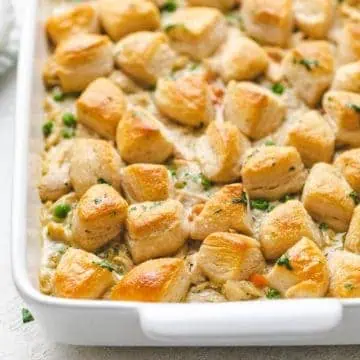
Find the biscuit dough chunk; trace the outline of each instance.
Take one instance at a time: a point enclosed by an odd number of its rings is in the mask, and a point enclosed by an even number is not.
[[[217,8],[223,11],[230,10],[236,5],[236,0],[187,0],[188,4],[192,6],[196,6],[211,7]]]
[[[344,24],[343,33],[339,42],[338,47],[337,53],[338,59],[340,64],[346,64],[360,60],[360,24],[355,22],[350,22],[350,21]]]
[[[117,191],[109,185],[105,184],[97,184],[88,189],[81,198],[74,212],[72,222],[72,242],[78,246],[88,251],[94,251],[102,247],[119,234],[127,214],[127,203]]]
[[[268,65],[268,58],[265,50],[254,41],[247,37],[235,28],[229,28],[227,39],[225,42],[217,51],[212,58],[208,58],[207,62],[213,72],[218,73],[225,82],[229,82],[231,80],[236,80],[240,81],[253,79],[265,72]]]
[[[341,232],[347,231],[355,205],[354,201],[351,196],[352,191],[353,191],[342,175],[340,171],[331,165],[323,163],[317,163],[311,170],[305,184],[302,196],[302,201],[306,209],[313,218],[321,223],[325,223],[336,231]]]
[[[163,162],[173,153],[173,145],[168,141],[163,132],[161,123],[149,112],[139,107],[132,107],[127,110],[117,128],[116,141],[119,152],[122,158],[129,163],[151,163],[158,164]]]
[[[332,85],[333,90],[353,92],[360,92],[360,61],[356,61],[358,62],[351,63],[343,66],[337,69]]]
[[[331,0],[294,0],[294,14],[295,22],[298,28],[308,36],[315,39],[322,39],[326,37],[330,27],[332,25],[335,9],[334,2]]]
[[[349,229],[346,235],[344,245],[345,249],[352,252],[359,254],[360,254],[360,205],[359,205],[355,208],[350,224]]]
[[[348,145],[352,147],[360,147],[360,94],[342,91],[328,91],[323,98],[323,108],[332,121],[336,130],[336,141],[337,145]]]
[[[132,301],[155,302],[181,302],[185,297],[190,285],[190,275],[188,271],[184,260],[177,258],[162,258],[164,259],[149,260],[137,266],[124,276],[116,286],[112,289],[110,297],[113,300]]]
[[[126,100],[122,91],[111,81],[105,78],[99,78],[90,83],[89,85],[81,95],[76,102],[77,117],[78,121],[96,132],[107,139],[114,140],[118,123],[121,119],[126,109]]]
[[[319,229],[305,209],[301,202],[297,200],[292,200],[278,206],[268,214],[262,223],[260,229],[260,242],[263,253],[266,259],[271,260],[277,259],[291,247],[297,243],[302,237],[306,237],[315,242],[320,246],[322,245],[322,239]]]
[[[77,139],[73,145],[70,163],[70,180],[77,195],[81,196],[94,184],[105,182],[112,185],[116,190],[120,190],[120,168],[124,166],[124,165],[119,155],[113,146],[105,140],[87,139]]]
[[[189,7],[187,8],[182,8],[175,12],[169,18],[166,23],[164,30],[168,35],[171,41],[173,48],[179,52],[188,55],[197,60],[200,60],[209,56],[214,53],[221,43],[226,39],[227,29],[226,19],[220,11],[214,8],[206,7]]]
[[[334,72],[334,64],[333,51],[330,43],[323,41],[304,41],[294,48],[290,50],[283,60],[283,70],[284,74],[294,89],[296,93],[308,106],[313,107],[318,104],[326,90],[330,87]]]
[[[228,280],[247,280],[253,273],[262,272],[265,266],[265,262],[261,252],[259,243],[252,238],[244,235],[222,232],[216,232],[208,236],[203,242],[197,256],[197,263],[203,273],[213,282],[219,284],[223,284]]]
[[[206,177],[215,182],[225,182],[223,183],[234,181],[240,177],[241,160],[245,152],[250,146],[250,142],[237,128],[237,127],[229,122],[222,123],[212,122],[208,127],[205,134],[199,140],[196,150],[197,157],[200,163],[202,170]]]
[[[224,101],[224,114],[225,120],[229,121],[237,126],[241,132],[253,139],[259,139],[269,134],[277,129],[285,118],[286,112],[286,108],[280,99],[270,91],[258,85],[248,82],[239,82],[231,81],[228,85]]]
[[[245,29],[248,35],[263,43],[283,47],[288,43],[290,37],[293,24],[293,17],[292,0],[243,0],[241,11]]]
[[[360,297],[360,255],[345,251],[341,251],[337,250],[329,255],[330,282],[329,295],[338,298],[356,298]]]
[[[165,200],[169,197],[171,185],[167,168],[163,165],[145,164],[135,164],[123,168],[121,172],[121,183],[126,199],[131,203],[151,201],[160,201]]]
[[[155,101],[157,106],[161,113],[180,124],[195,127],[206,125],[214,119],[215,115],[215,110],[212,101],[212,95],[210,87],[202,75],[189,74],[176,79],[166,78],[159,79],[155,93]]]
[[[360,192],[360,149],[354,149],[343,152],[340,156],[336,158],[334,164],[342,173],[346,180],[350,185],[356,192]]]
[[[89,34],[81,33],[72,36],[60,43],[57,47],[53,55],[49,57],[43,71],[43,75],[46,86],[60,85],[63,92],[67,93],[83,91],[91,82],[99,77],[106,76],[111,73],[114,64],[112,50],[112,46],[111,42],[107,36],[95,34]]]
[[[56,269],[54,283],[54,295],[58,297],[78,299],[99,299],[113,283],[113,277],[110,271],[100,266],[102,259],[93,254],[80,249],[70,248],[66,252],[62,257]]]
[[[284,254],[280,257],[275,265],[267,276],[268,281],[270,286],[278,290],[286,298],[306,298],[323,297],[327,292],[329,284],[329,273],[326,258],[316,244],[310,239],[304,237],[292,247]]]
[[[70,9],[57,14],[53,15],[48,18],[45,25],[47,33],[50,39],[55,45],[75,34],[82,33],[98,33],[100,29],[97,11],[91,4],[80,4]]]
[[[161,202],[146,202],[133,205],[129,207],[126,223],[126,238],[133,259],[136,264],[153,258],[173,255],[186,241],[188,234],[187,222],[184,209],[181,203],[175,200],[169,200]]]
[[[158,9],[150,0],[99,0],[99,13],[102,25],[107,34],[110,36],[113,41],[117,41],[126,35],[134,32],[143,31],[150,31],[158,29],[160,25],[160,14]]]
[[[162,33],[158,32],[140,31],[126,36],[117,43],[114,50],[115,56],[115,63],[119,68],[139,82],[148,86],[154,86],[158,78],[170,75],[171,72],[177,59],[177,55],[169,46],[168,38]]]
[[[331,162],[334,153],[335,145],[335,135],[333,130],[329,124],[319,112],[315,111],[309,111],[301,116],[299,120],[290,127],[284,143],[289,146],[293,146],[297,149],[301,156],[302,160],[307,167],[310,167],[318,162]]]
[[[263,146],[251,150],[246,154],[241,173],[245,189],[251,198],[273,200],[279,199],[285,195],[291,193],[296,193],[301,191],[306,178],[307,173],[301,160],[300,154],[294,147],[268,146]]]
[[[232,230],[249,235],[253,234],[251,227],[252,222],[250,210],[248,204],[247,205],[248,199],[241,183],[235,184],[227,185],[222,188],[206,202],[203,208],[191,224],[191,239],[202,240],[214,232],[224,232]]]

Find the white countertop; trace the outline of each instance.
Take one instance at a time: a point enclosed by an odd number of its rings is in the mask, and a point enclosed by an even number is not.
[[[325,360],[340,359],[360,359],[360,346],[336,347],[319,347],[285,348],[274,347],[262,348],[135,348],[91,348],[60,345],[49,342],[36,321],[26,324],[22,324],[21,309],[24,305],[17,293],[12,283],[10,268],[10,228],[11,182],[13,150],[13,121],[15,105],[14,103],[16,86],[16,72],[14,68],[0,79],[0,161],[1,167],[0,188],[2,203],[0,210],[0,240],[2,245],[0,255],[0,360],[87,360],[154,359],[160,360],[165,359],[224,359],[228,360],[267,359],[312,359],[321,359]],[[18,0],[16,5],[19,13],[27,0]]]

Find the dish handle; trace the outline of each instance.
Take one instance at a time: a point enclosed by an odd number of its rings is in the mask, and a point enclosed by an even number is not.
[[[301,299],[293,300],[258,301],[211,304],[207,303],[181,304],[164,304],[144,305],[139,308],[140,321],[143,331],[148,337],[158,340],[182,340],[193,337],[238,337],[256,335],[294,335],[320,333],[331,330],[338,325],[342,317],[342,306],[339,300],[333,299]]]

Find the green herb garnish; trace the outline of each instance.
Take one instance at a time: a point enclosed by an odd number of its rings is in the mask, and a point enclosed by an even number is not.
[[[176,28],[180,28],[184,30],[186,30],[186,28],[184,24],[169,24],[167,25],[163,28],[164,32],[169,32],[174,29]]]
[[[282,95],[284,93],[285,89],[284,85],[283,85],[280,83],[277,83],[273,84],[271,89],[272,91],[273,92],[278,95]]]
[[[355,104],[348,104],[347,107],[353,110],[358,113],[360,113],[360,106]]]
[[[328,229],[328,225],[326,223],[322,223],[319,225],[319,229],[323,231],[329,230]]]
[[[93,261],[92,263],[101,267],[102,268],[107,270],[111,272],[114,271],[116,271],[113,265],[106,260],[104,259],[100,260],[102,261]]]
[[[24,324],[30,322],[34,320],[34,318],[30,311],[28,309],[24,308],[22,308],[22,320]]]
[[[192,71],[196,70],[199,66],[199,63],[192,63],[189,67],[190,70]]]
[[[270,288],[266,293],[266,298],[271,299],[277,299],[281,298],[281,295],[279,291],[273,288]]]
[[[354,289],[354,285],[350,283],[346,283],[345,285],[344,283],[344,287],[345,289],[350,291]]]
[[[109,185],[111,184],[104,179],[103,178],[99,178],[97,181],[98,184],[109,184]]]
[[[75,116],[71,113],[68,112],[63,114],[62,119],[65,126],[73,128],[76,127],[77,122]]]
[[[271,212],[276,206],[273,204],[269,204],[269,205],[266,211],[269,212]]]
[[[172,12],[176,11],[177,7],[176,1],[174,0],[168,0],[168,1],[164,3],[165,4],[161,7],[161,11]]]
[[[58,204],[54,209],[53,213],[56,218],[61,219],[65,219],[70,211],[71,211],[71,206],[68,204]]]
[[[360,196],[356,191],[352,191],[349,195],[353,200],[356,205],[358,205],[360,202]]]
[[[200,176],[201,181],[201,185],[202,185],[204,190],[206,191],[210,190],[210,189],[213,185],[212,181],[208,179],[205,175],[201,173],[199,176]]]
[[[307,70],[308,71],[312,71],[314,68],[319,66],[319,61],[317,60],[306,59],[302,59],[298,61],[299,64],[304,66]],[[296,64],[296,59],[295,62]]]
[[[284,203],[295,198],[295,195],[290,194],[286,194],[286,195],[282,197],[279,201],[283,203]]]
[[[62,131],[62,135],[64,139],[69,139],[75,136],[75,129],[73,128],[64,128]]]
[[[176,177],[177,175],[177,169],[175,165],[173,164],[167,166],[168,170],[170,173],[172,177]]]
[[[247,196],[245,192],[243,192],[241,196],[242,197],[234,198],[232,199],[232,203],[235,204],[243,204],[247,205],[248,203],[248,201]]]
[[[251,200],[250,205],[252,209],[256,209],[264,211],[268,210],[269,206],[270,205],[268,201],[263,199],[257,199],[255,200]]]
[[[277,260],[276,264],[280,266],[285,266],[288,270],[292,270],[293,268],[290,263],[290,261],[287,255],[285,254],[283,255]]]
[[[264,144],[267,146],[274,146],[277,144],[272,140],[266,140]]]
[[[187,184],[187,182],[185,181],[179,181],[174,184],[176,185],[174,185],[176,189],[183,189]]]
[[[65,98],[65,94],[60,90],[55,90],[53,93],[53,100],[59,102],[64,100]]]
[[[51,121],[50,121],[43,124],[42,129],[42,130],[44,137],[48,137],[52,132],[53,131],[54,123]]]

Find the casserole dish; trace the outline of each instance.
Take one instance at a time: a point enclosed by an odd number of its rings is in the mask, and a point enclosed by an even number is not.
[[[15,142],[15,153],[12,222],[12,253],[13,275],[18,291],[28,304],[35,317],[43,326],[50,338],[58,342],[81,345],[141,346],[180,345],[304,345],[327,344],[349,344],[360,343],[360,337],[357,331],[357,319],[360,315],[360,301],[331,299],[260,301],[243,302],[240,307],[238,303],[206,304],[151,304],[135,302],[123,302],[71,300],[49,297],[40,293],[37,288],[37,276],[40,253],[39,228],[39,214],[40,204],[35,183],[40,169],[40,152],[42,141],[41,132],[43,89],[40,73],[46,54],[46,43],[43,32],[43,23],[47,7],[40,1],[30,0],[23,30],[19,63]]]

